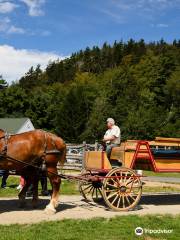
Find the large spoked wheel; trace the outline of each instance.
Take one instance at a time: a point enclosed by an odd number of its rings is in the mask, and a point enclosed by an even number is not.
[[[132,209],[137,205],[141,197],[142,193],[142,184],[140,179],[134,171],[130,169],[121,167],[123,168],[116,168],[110,171],[105,177],[103,182],[102,191],[104,199],[107,205],[112,209],[118,211],[124,211]]]
[[[81,194],[86,201],[92,201],[97,202],[102,201],[103,197],[102,192],[102,182],[100,181],[95,181],[91,182],[85,181],[79,181],[79,190]],[[91,174],[91,172],[84,170],[82,170],[81,175],[88,179],[88,178]]]

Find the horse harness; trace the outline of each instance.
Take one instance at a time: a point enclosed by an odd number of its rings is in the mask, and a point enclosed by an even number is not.
[[[6,159],[7,159],[13,162],[17,162],[23,164],[24,166],[23,168],[29,167],[33,167],[39,170],[46,171],[46,157],[47,155],[56,154],[61,154],[61,153],[57,148],[56,144],[53,138],[51,136],[51,143],[53,147],[54,145],[54,149],[50,150],[48,150],[47,138],[49,134],[49,133],[46,132],[42,130],[40,131],[44,132],[44,140],[43,149],[44,147],[43,153],[42,155],[38,157],[33,160],[32,164],[26,162],[20,161],[22,160],[15,159],[7,155],[8,145],[8,141],[11,136],[15,135],[17,134],[8,134],[6,131],[4,135],[0,137],[0,142],[3,138],[4,139],[3,143],[3,148],[1,152],[0,153],[0,161]],[[42,161],[40,164],[39,159],[42,159]]]
[[[0,160],[5,158],[13,162],[19,163],[24,165],[24,169],[26,167],[32,167],[36,169],[38,171],[44,171],[43,168],[43,164],[45,164],[45,170],[46,172],[66,180],[75,180],[73,179],[83,180],[82,177],[78,176],[66,175],[62,173],[58,174],[46,169],[46,165],[45,158],[47,155],[54,154],[61,154],[61,153],[57,148],[55,141],[51,137],[51,143],[55,148],[56,149],[48,150],[47,141],[47,135],[49,135],[50,134],[42,130],[44,133],[44,151],[41,157],[43,159],[42,166],[38,166],[38,165],[25,162],[19,160],[7,155],[8,145],[8,141],[9,139],[12,135],[5,133],[5,135],[1,137],[0,138],[0,142],[4,137],[4,147],[2,151],[0,153]]]
[[[10,137],[10,136],[6,131],[4,135],[5,136],[0,137],[0,140],[4,139],[4,145],[2,151],[0,153],[0,161],[1,159],[1,158],[5,157],[7,155],[8,141]]]

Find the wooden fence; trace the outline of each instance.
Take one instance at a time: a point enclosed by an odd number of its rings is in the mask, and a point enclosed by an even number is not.
[[[63,170],[68,170],[81,171],[84,165],[84,160],[83,162],[85,151],[90,151],[99,149],[98,148],[98,143],[96,142],[93,144],[88,144],[85,142],[81,143],[83,144],[74,144],[68,143],[67,146],[66,163],[64,165]]]

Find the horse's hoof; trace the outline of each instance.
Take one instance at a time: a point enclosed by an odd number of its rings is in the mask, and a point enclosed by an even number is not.
[[[49,215],[54,215],[56,213],[56,209],[54,209],[50,207],[47,206],[44,210],[45,213]]]

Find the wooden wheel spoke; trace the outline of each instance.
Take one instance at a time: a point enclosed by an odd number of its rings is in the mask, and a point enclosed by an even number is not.
[[[127,179],[128,172],[126,172],[124,173],[123,182],[125,183]]]
[[[120,171],[120,177],[119,182],[122,183],[122,171]]]
[[[131,209],[135,207],[138,203],[140,199],[142,191],[142,187],[140,179],[138,177],[134,171],[125,167],[119,167],[121,168],[116,168],[111,170],[106,176],[103,182],[102,189],[103,196],[106,203],[109,207],[115,210],[120,210],[122,211]]]
[[[86,194],[90,193],[93,188],[93,187],[92,185],[88,192],[86,192]]]
[[[134,183],[136,183],[134,184],[139,183],[139,179],[138,178],[134,178]]]
[[[125,197],[129,205],[131,205],[131,204],[127,195]]]
[[[101,196],[102,196],[102,193],[101,188],[98,188],[98,190]]]
[[[96,187],[96,199],[98,199],[98,189]]]
[[[117,192],[117,189],[108,189],[110,190],[106,189],[103,191],[108,192]]]
[[[99,182],[95,182],[97,181],[93,182],[95,183],[91,182],[85,180],[83,181],[79,181],[79,189],[81,194],[86,200],[90,201],[94,201],[100,199],[104,198],[103,197],[103,195],[101,191],[101,183]],[[93,175],[90,171],[82,170],[81,175],[88,178],[89,176],[93,176]]]
[[[126,188],[130,190],[130,192],[133,186],[133,182],[132,181],[130,186],[130,184],[126,185]]]
[[[85,191],[91,187],[93,185],[89,184],[87,187],[83,188],[83,191]]]
[[[123,208],[125,208],[125,199],[123,194],[122,196]]]
[[[92,197],[93,198],[94,193],[95,189],[93,186]]]
[[[112,194],[109,194],[107,198],[108,200],[113,197],[113,196],[117,194],[117,192],[116,192]]]
[[[126,183],[126,185],[128,185],[132,183],[133,181],[134,183],[134,178],[130,177]]]
[[[113,205],[117,199],[118,197],[118,193],[114,199],[111,204]]]
[[[118,187],[109,183],[106,184],[109,186],[115,188],[116,188]]]
[[[122,198],[120,194],[117,204],[117,208],[119,208],[121,200],[121,199]]]
[[[133,199],[134,202],[136,199],[137,198],[134,198],[130,193],[128,196],[132,199]]]
[[[121,180],[120,183],[124,183],[126,180],[126,175],[125,177],[124,172],[121,172],[120,176]]]
[[[111,180],[116,184],[117,184],[117,180],[116,182],[117,179],[120,180],[118,178],[114,178],[116,179],[112,178]]]
[[[115,178],[116,176],[115,180],[116,178],[116,185],[118,181],[119,184],[120,182],[120,176],[118,176],[115,172]]]

